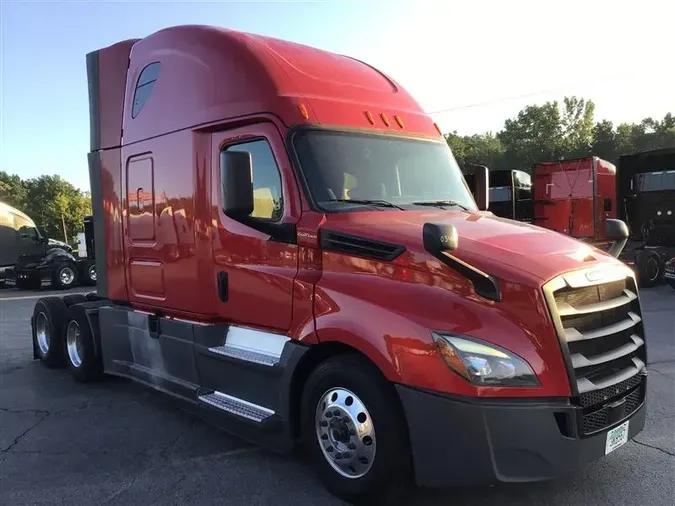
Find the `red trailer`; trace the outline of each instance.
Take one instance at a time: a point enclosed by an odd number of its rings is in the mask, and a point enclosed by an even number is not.
[[[609,242],[605,232],[607,219],[615,219],[617,215],[616,202],[616,167],[609,162],[597,157],[591,157],[551,162],[540,162],[534,166],[534,224],[586,241],[596,243]]]
[[[87,55],[91,127],[90,167],[98,280],[97,293],[84,302],[46,297],[37,301],[32,318],[34,356],[50,367],[68,366],[77,381],[92,381],[106,374],[125,377],[170,395],[230,432],[287,453],[301,441],[314,469],[331,492],[349,500],[370,498],[412,479],[427,487],[545,480],[572,471],[619,448],[644,429],[647,349],[634,273],[615,257],[539,227],[498,218],[487,211],[488,172],[476,171],[477,197],[474,201],[444,137],[416,101],[394,79],[358,60],[279,40],[206,26],[186,26],[164,29],[141,40],[125,41]],[[623,222],[606,220],[616,256],[629,232]]]

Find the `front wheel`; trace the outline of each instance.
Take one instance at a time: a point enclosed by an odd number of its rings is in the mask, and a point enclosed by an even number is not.
[[[335,495],[350,502],[362,500],[369,503],[388,494],[400,492],[394,488],[407,485],[411,467],[411,461],[407,430],[402,409],[392,385],[365,359],[356,355],[340,355],[321,363],[308,378],[303,394],[302,407],[302,431],[303,441],[311,464],[326,488]]]
[[[52,287],[59,289],[66,289],[74,287],[77,282],[76,268],[71,262],[65,262],[55,266],[52,273]]]

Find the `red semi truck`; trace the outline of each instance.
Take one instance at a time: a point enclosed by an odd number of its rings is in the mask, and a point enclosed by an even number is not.
[[[605,232],[605,220],[617,218],[616,193],[616,167],[609,162],[598,157],[591,157],[537,163],[534,168],[534,224],[589,242],[598,243],[609,242]]]
[[[628,232],[623,221],[607,221],[608,235],[616,239],[611,255],[540,227],[499,218],[487,211],[487,171],[477,171],[478,198],[474,199],[440,130],[412,97],[393,79],[361,61],[280,40],[206,26],[179,26],[95,51],[87,56],[91,125],[90,173],[96,241],[97,293],[78,299],[40,298],[32,316],[34,355],[49,367],[68,366],[77,381],[92,381],[106,374],[126,377],[177,398],[226,430],[283,452],[301,443],[325,487],[347,500],[372,497],[412,477],[420,486],[449,486],[544,480],[569,472],[620,447],[644,429],[647,351],[637,287],[632,271],[616,259]],[[163,213],[182,219],[163,221]]]

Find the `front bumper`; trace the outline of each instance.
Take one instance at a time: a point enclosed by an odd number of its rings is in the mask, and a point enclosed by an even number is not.
[[[629,419],[628,440],[634,438],[644,427],[646,410],[644,402],[631,414],[604,430],[588,437],[577,437],[580,408],[564,400],[488,399],[458,398],[396,385],[407,418],[417,485],[427,487],[477,486],[501,482],[528,482],[552,479],[573,471],[605,455],[607,432]]]
[[[670,267],[670,266],[665,268],[664,273],[664,277],[667,281],[671,283],[675,283],[675,267]]]
[[[15,283],[18,281],[38,281],[42,282],[51,280],[51,270],[49,266],[45,265],[40,265],[36,266],[32,266],[27,268],[20,267],[16,267],[8,273],[7,280],[11,283]]]

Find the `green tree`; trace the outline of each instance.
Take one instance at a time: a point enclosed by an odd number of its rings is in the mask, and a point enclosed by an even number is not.
[[[538,161],[556,159],[562,154],[564,143],[564,133],[560,110],[558,102],[547,102],[542,105],[531,105],[526,107],[513,119],[507,119],[503,129],[498,135],[505,149],[505,164],[509,167],[518,167],[526,170]]]
[[[574,97],[565,97],[562,117],[563,145],[563,153],[568,157],[580,157],[590,155],[592,150],[594,138],[594,115],[595,105],[592,101],[588,101]]]
[[[13,174],[11,175],[4,171],[0,171],[0,201],[18,209],[22,209],[25,205],[26,201],[26,189],[24,183],[18,175]]]
[[[661,120],[646,118],[638,123],[622,123],[616,126],[610,121],[604,120],[598,122],[594,120],[595,105],[593,101],[574,97],[565,97],[561,106],[558,102],[547,102],[541,105],[530,105],[521,110],[516,117],[506,120],[503,129],[495,134],[490,132],[468,136],[460,136],[455,132],[445,136],[462,169],[472,163],[485,165],[494,170],[515,168],[531,172],[532,166],[538,162],[595,155],[614,163],[618,161],[619,155],[654,149],[675,147],[675,116],[670,112]]]
[[[27,198],[24,211],[46,230],[48,236],[60,240],[64,239],[62,219],[65,223],[67,235],[67,241],[71,241],[75,234],[83,230],[83,220],[84,216],[91,213],[91,201],[89,195],[81,192],[71,184],[59,176],[45,175],[25,181]]]

